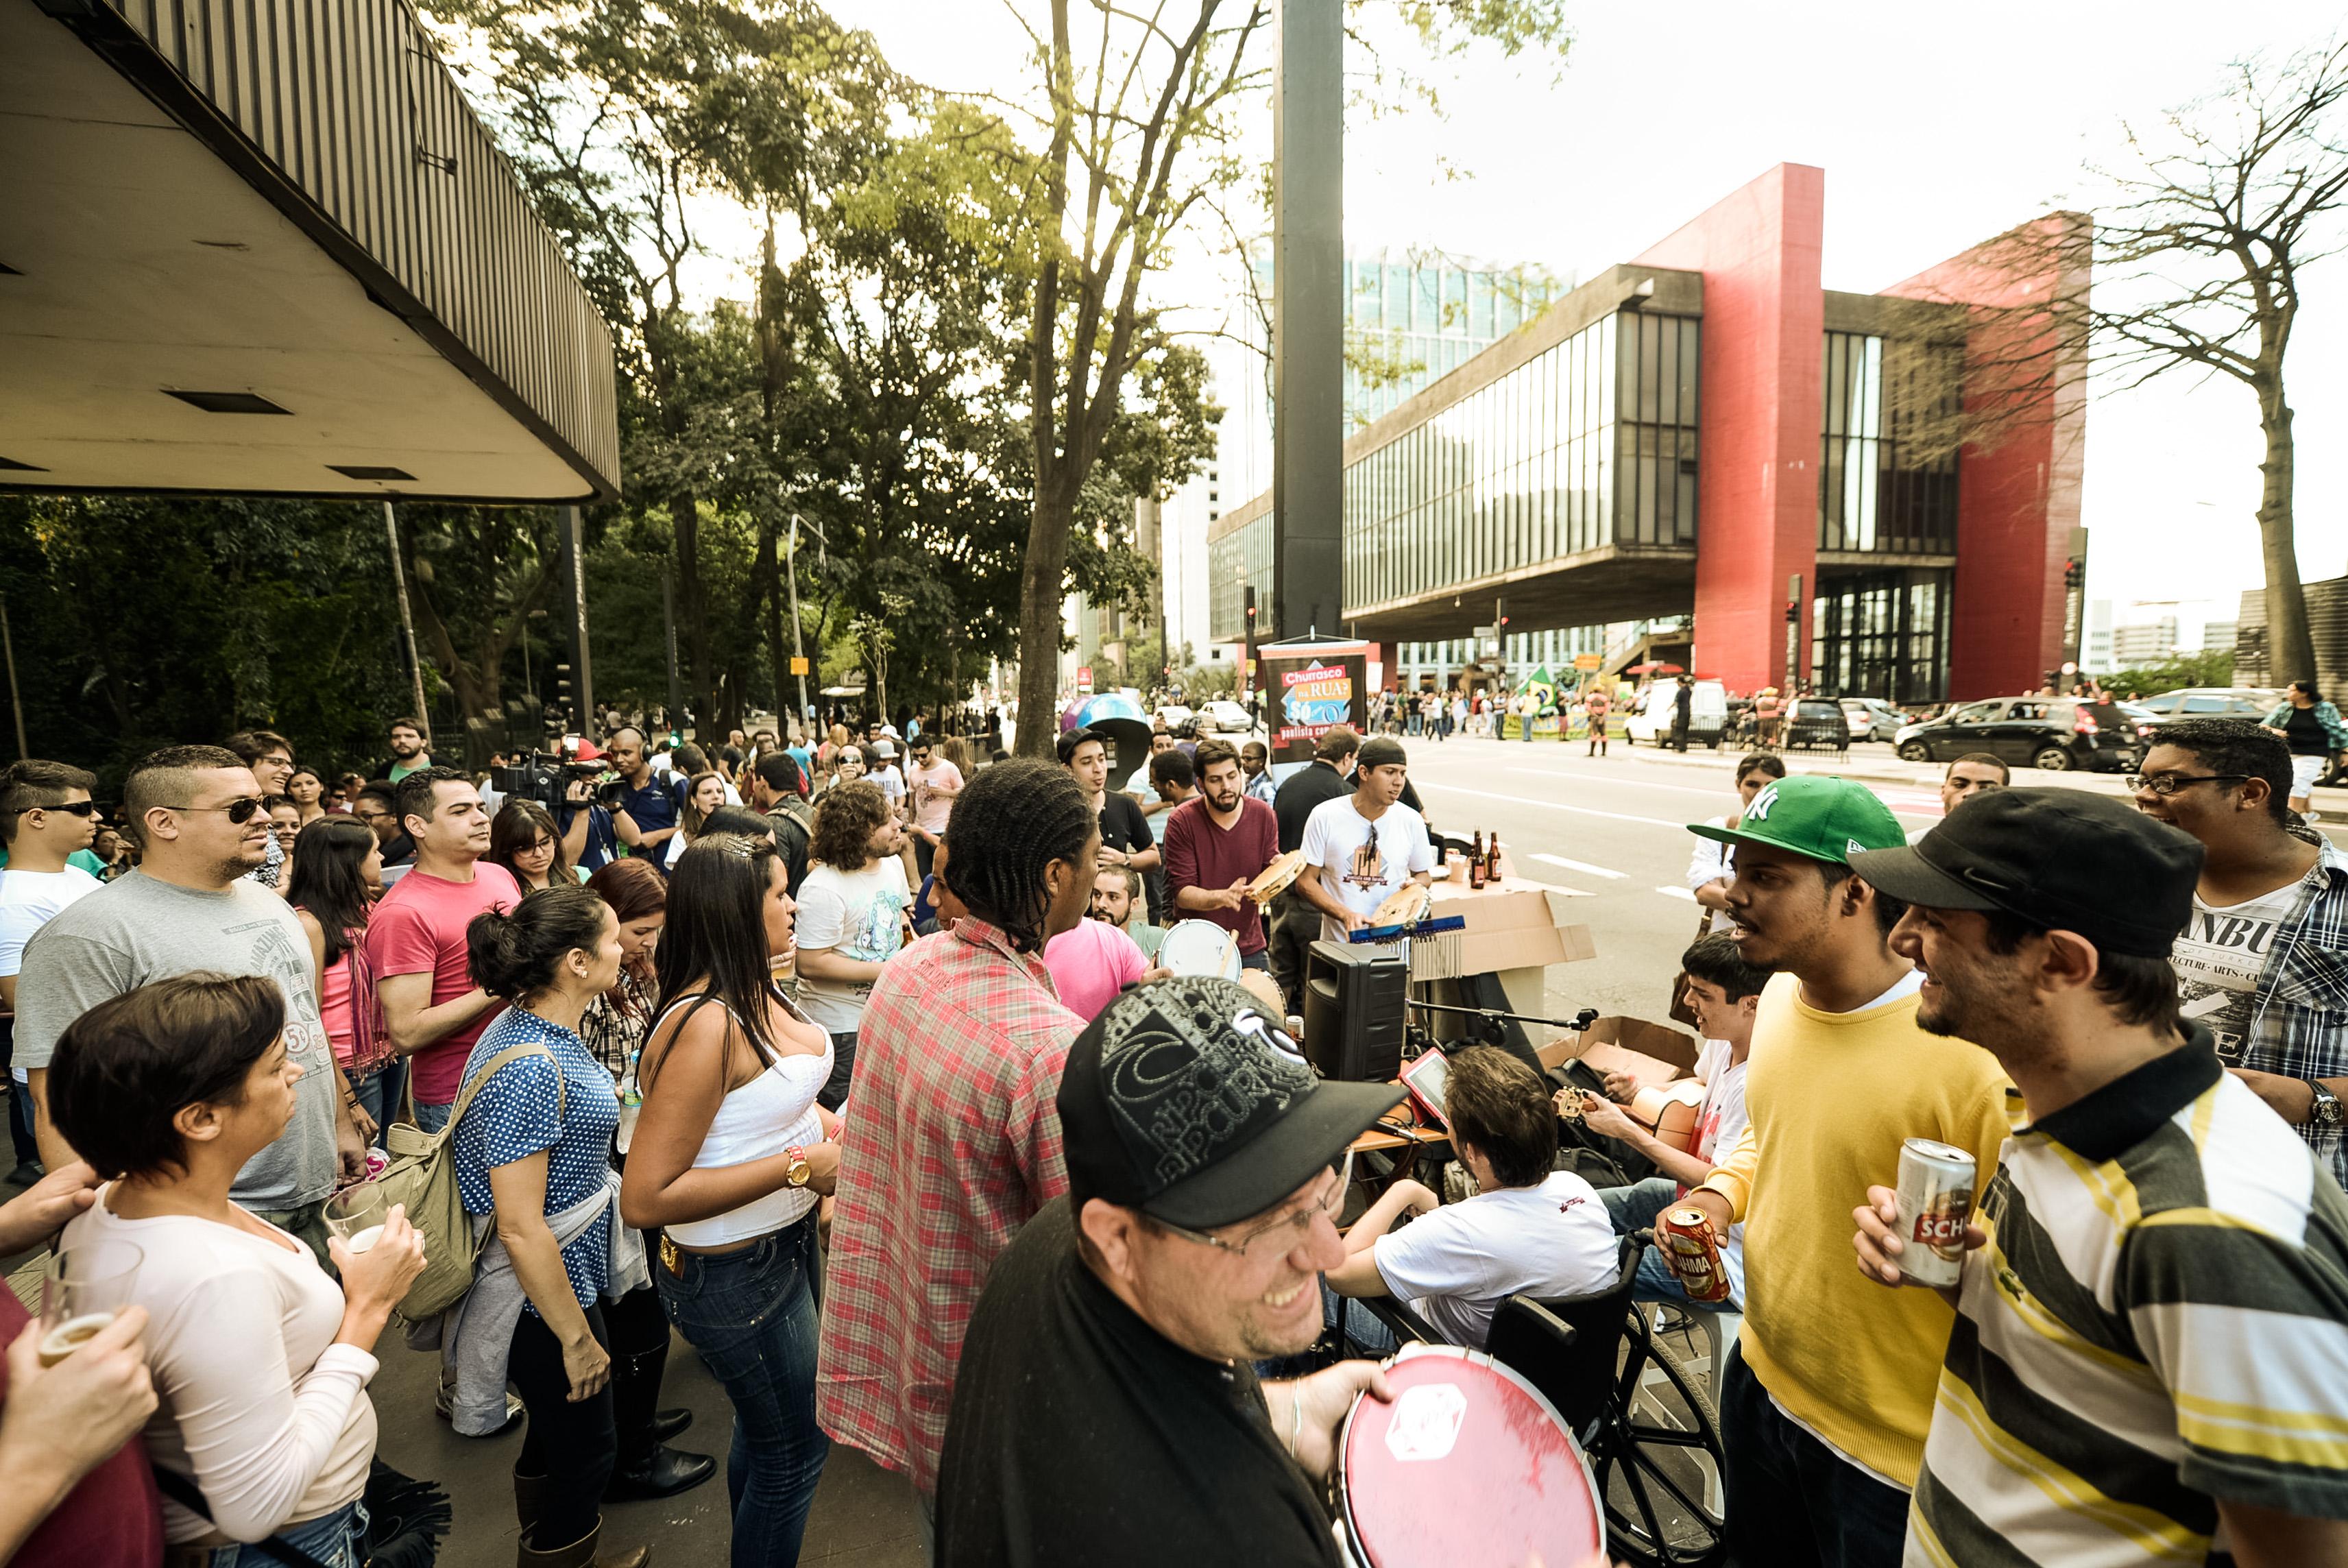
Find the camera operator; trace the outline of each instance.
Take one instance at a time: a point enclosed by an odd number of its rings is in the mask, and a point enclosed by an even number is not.
[[[628,786],[599,762],[579,760],[569,755],[528,754],[513,766],[492,769],[492,786],[510,798],[533,800],[553,815],[564,862],[588,874],[620,857],[619,844],[632,837],[635,825],[624,808]]]

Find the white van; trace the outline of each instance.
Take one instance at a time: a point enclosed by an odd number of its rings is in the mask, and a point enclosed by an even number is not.
[[[1625,717],[1626,742],[1634,744],[1643,741],[1660,746],[1670,744],[1675,707],[1676,679],[1667,679],[1652,686]],[[1693,684],[1688,744],[1719,748],[1726,727],[1727,706],[1724,684],[1716,679],[1698,679]]]

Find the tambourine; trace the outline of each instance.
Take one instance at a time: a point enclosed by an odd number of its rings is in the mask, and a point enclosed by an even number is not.
[[[1301,849],[1279,855],[1248,885],[1248,897],[1259,906],[1265,905],[1292,884],[1304,868],[1304,852]]]
[[[1431,910],[1433,899],[1430,890],[1425,885],[1413,882],[1407,882],[1383,902],[1370,918],[1370,926],[1376,928],[1412,923],[1424,919]]]
[[[1158,965],[1178,975],[1219,976],[1237,981],[1242,967],[1236,936],[1221,925],[1203,919],[1189,919],[1175,923],[1167,933],[1159,950]]]
[[[1554,1407],[1524,1377],[1484,1354],[1458,1346],[1411,1344],[1386,1368],[1393,1401],[1358,1396],[1340,1433],[1339,1491],[1352,1559],[1363,1568],[1491,1568],[1539,1561],[1548,1568],[1602,1568],[1607,1562],[1601,1502],[1587,1460]]]

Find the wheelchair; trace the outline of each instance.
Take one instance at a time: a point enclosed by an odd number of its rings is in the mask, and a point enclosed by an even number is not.
[[[1641,1568],[1713,1568],[1725,1561],[1721,1489],[1722,1444],[1716,1415],[1703,1378],[1657,1336],[1632,1299],[1637,1263],[1653,1233],[1622,1237],[1615,1283],[1595,1295],[1541,1301],[1519,1293],[1506,1299],[1496,1311],[1487,1353],[1532,1383],[1560,1413],[1589,1458],[1606,1522],[1609,1555]],[[1355,1300],[1403,1341],[1446,1342],[1401,1302],[1383,1297]],[[1363,1354],[1345,1333],[1341,1314],[1337,1342],[1340,1355]]]

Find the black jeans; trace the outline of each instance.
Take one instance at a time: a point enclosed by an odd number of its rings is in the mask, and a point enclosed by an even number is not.
[[[527,1544],[541,1551],[555,1550],[582,1540],[598,1525],[603,1492],[616,1462],[617,1442],[613,1390],[609,1383],[589,1399],[571,1403],[561,1342],[540,1316],[525,1309],[517,1323],[510,1350],[508,1377],[526,1405],[527,1429],[515,1474],[544,1477],[539,1523]],[[600,1304],[586,1308],[587,1324],[598,1343],[609,1347],[609,1336]]]
[[[1293,887],[1274,900],[1272,926],[1269,936],[1268,955],[1271,974],[1281,988],[1290,1013],[1301,1013],[1306,957],[1311,944],[1320,938],[1322,916]]]
[[[830,1036],[835,1057],[834,1065],[824,1085],[818,1093],[818,1103],[825,1109],[837,1111],[846,1099],[850,1088],[858,1037],[858,1031],[833,1031]]]
[[[1895,1568],[1901,1562],[1910,1498],[1902,1491],[1840,1457],[1776,1408],[1740,1354],[1734,1356],[1725,1377],[1720,1410],[1728,1555],[1743,1568]]]

